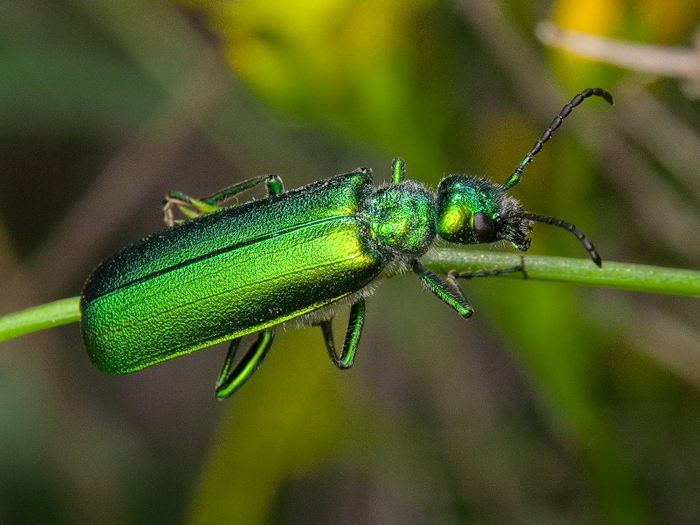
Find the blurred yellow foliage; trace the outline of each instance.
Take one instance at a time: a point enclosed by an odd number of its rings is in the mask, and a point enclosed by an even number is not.
[[[653,43],[675,45],[687,44],[687,42],[678,42],[683,36],[694,29],[694,25],[700,23],[700,2],[684,0],[648,0],[636,3],[641,17],[648,25],[649,38]]]
[[[551,19],[561,27],[567,29],[592,33],[607,36],[613,36],[623,19],[625,1],[617,0],[560,0],[553,5]]]
[[[689,2],[685,0],[646,0],[642,2],[632,2],[624,0],[559,0],[553,5],[551,20],[562,28],[590,33],[602,36],[627,39],[640,38],[652,43],[661,43],[678,44],[677,39],[688,33],[698,21],[700,10],[700,2]],[[628,34],[630,27],[634,28],[634,34]]]
[[[323,105],[353,98],[370,97],[376,94],[367,83],[369,78],[385,67],[400,54],[408,20],[432,1],[426,0],[403,2],[396,0],[366,1],[334,0],[313,0],[304,3],[303,10],[296,4],[276,0],[267,2],[202,2],[213,17],[216,30],[223,39],[227,55],[235,69],[263,95],[287,106]]]
[[[700,19],[700,2],[683,0],[650,0],[643,2],[632,2],[625,0],[559,0],[552,8],[551,21],[561,28],[624,41],[636,41],[648,44],[681,46],[689,44],[688,37]],[[612,76],[619,76],[620,72],[602,64],[573,53],[556,51],[553,57],[553,68],[562,72],[561,79],[566,85],[594,84],[612,80]]]
[[[416,24],[435,0],[361,0],[311,0],[300,7],[296,4],[276,0],[265,2],[254,1],[230,2],[198,2],[209,14],[213,29],[221,39],[228,59],[234,68],[254,91],[272,105],[324,125],[345,137],[369,139],[396,153],[424,142],[421,137],[411,136],[411,127],[419,128],[411,120],[415,114],[410,107],[424,97],[416,96],[411,61],[415,58],[416,40],[422,38]]]

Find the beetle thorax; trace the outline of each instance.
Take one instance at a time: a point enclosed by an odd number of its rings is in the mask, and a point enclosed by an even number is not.
[[[435,237],[434,214],[434,201],[432,196],[422,184],[412,180],[408,180],[397,184],[393,184],[379,189],[371,194],[364,209],[364,215],[369,224],[371,235],[380,250],[391,257],[419,257],[424,254]]]

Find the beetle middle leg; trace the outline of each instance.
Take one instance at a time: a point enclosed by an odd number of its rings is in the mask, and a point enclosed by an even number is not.
[[[223,367],[216,382],[216,388],[215,390],[217,398],[221,400],[226,398],[233,394],[242,384],[250,378],[262,361],[270,347],[272,343],[274,335],[273,330],[268,328],[259,332],[258,337],[245,354],[232,370],[233,362],[242,338],[240,337],[233,340],[230,345],[227,354]]]
[[[177,191],[170,191],[165,197],[163,203],[163,213],[165,225],[172,226],[175,222],[173,215],[173,208],[177,207],[186,218],[192,218],[219,210],[223,202],[262,183],[266,184],[268,196],[278,195],[284,192],[284,185],[282,179],[277,175],[271,174],[252,178],[230,186],[201,199],[196,199]]]
[[[353,364],[356,351],[359,343],[366,312],[364,299],[361,299],[352,305],[350,312],[350,317],[341,355],[339,356],[336,350],[332,330],[332,318],[328,320],[320,322],[319,325],[321,327],[328,352],[331,359],[336,366],[341,369],[349,369]]]

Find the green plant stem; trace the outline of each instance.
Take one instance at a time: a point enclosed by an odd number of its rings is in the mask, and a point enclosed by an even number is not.
[[[438,248],[430,251],[420,260],[437,273],[445,273],[450,270],[466,272],[512,267],[524,262],[528,279],[564,282],[640,291],[700,297],[700,271],[604,261],[602,268],[598,268],[590,259],[584,259],[549,256],[520,255],[493,251],[446,248]],[[500,275],[497,277],[523,279],[524,275],[520,272]]]
[[[588,259],[581,259],[547,256],[527,256],[491,251],[450,248],[438,248],[430,251],[420,260],[434,271],[443,274],[450,270],[466,272],[512,267],[524,262],[528,280],[539,280],[565,282],[631,290],[700,297],[700,271],[659,267],[627,263],[603,262],[603,268],[598,268]],[[71,297],[13,313],[0,318],[0,341],[59,325],[80,321],[79,297]],[[505,278],[524,279],[524,274],[517,272],[497,276]]]
[[[79,297],[70,297],[30,308],[0,317],[0,341],[52,327],[79,321],[80,320]]]

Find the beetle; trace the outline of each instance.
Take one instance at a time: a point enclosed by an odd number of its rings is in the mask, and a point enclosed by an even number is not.
[[[565,106],[503,185],[478,177],[455,175],[443,179],[434,195],[422,183],[405,178],[405,162],[398,158],[393,161],[391,183],[375,188],[370,169],[362,168],[286,192],[280,176],[266,175],[247,180],[199,200],[178,192],[169,192],[164,202],[164,218],[169,227],[128,247],[101,263],[86,281],[81,297],[81,331],[91,361],[106,373],[124,374],[227,340],[232,340],[216,384],[216,397],[227,398],[253,374],[272,344],[275,326],[295,318],[321,327],[329,355],[336,366],[344,370],[353,364],[365,317],[365,301],[378,277],[412,270],[432,293],[466,319],[474,313],[456,279],[523,271],[523,265],[475,273],[450,272],[444,279],[423,266],[419,260],[437,238],[456,244],[477,244],[505,240],[521,251],[528,250],[533,221],[560,226],[577,236],[596,265],[601,266],[601,258],[590,241],[577,227],[563,220],[526,212],[518,201],[505,192],[521,180],[523,171],[575,106],[594,94],[612,104],[612,95],[597,87],[580,92]],[[337,306],[350,305],[350,317],[341,353],[337,352],[330,326]],[[269,195],[264,199],[221,207],[227,199],[263,183]],[[257,333],[257,338],[236,364],[235,358],[242,336]],[[175,206],[192,219],[176,224],[172,216]]]

